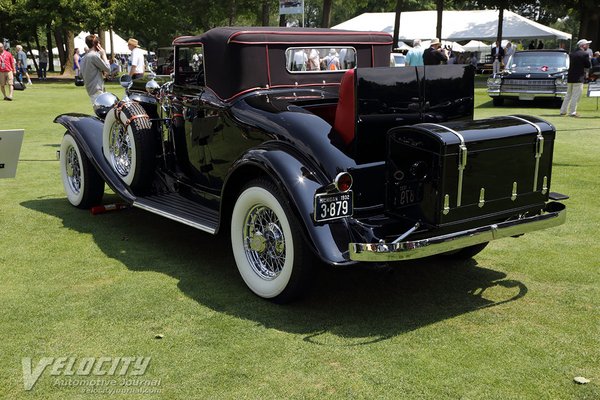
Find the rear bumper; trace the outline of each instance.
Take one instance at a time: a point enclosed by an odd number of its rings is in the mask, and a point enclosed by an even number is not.
[[[562,203],[552,202],[547,204],[546,212],[540,215],[508,221],[444,235],[413,241],[406,241],[395,243],[349,243],[350,259],[355,261],[376,262],[396,261],[420,258],[447,252],[506,237],[515,236],[560,225],[566,221],[566,208]]]

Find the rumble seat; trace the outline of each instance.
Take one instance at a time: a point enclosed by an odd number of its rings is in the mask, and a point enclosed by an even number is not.
[[[335,119],[333,127],[345,144],[350,144],[353,140],[355,135],[356,121],[356,105],[355,74],[354,68],[346,71],[341,80],[339,92],[339,98],[335,115]]]

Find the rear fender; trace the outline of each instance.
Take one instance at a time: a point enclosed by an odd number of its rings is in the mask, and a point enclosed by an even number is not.
[[[303,226],[307,241],[321,260],[329,264],[338,265],[353,263],[349,261],[348,244],[351,240],[349,228],[345,220],[331,221],[325,224],[316,224],[313,220],[314,196],[316,190],[328,183],[323,176],[300,159],[284,149],[254,149],[246,153],[235,165],[225,184],[223,195],[223,199],[234,199],[243,184],[255,177],[257,168],[272,179],[280,188]],[[221,223],[226,223],[230,220],[221,218]],[[227,210],[222,209],[224,213],[228,214]]]
[[[83,114],[63,114],[56,117],[54,122],[63,125],[72,136],[103,179],[113,191],[131,205],[136,198],[127,187],[119,178],[113,170],[103,155],[102,146],[103,121],[96,117]]]

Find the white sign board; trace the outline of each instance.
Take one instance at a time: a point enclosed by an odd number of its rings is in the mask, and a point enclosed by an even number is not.
[[[588,97],[600,97],[600,81],[596,81],[594,82],[590,82],[588,85]]]
[[[24,134],[24,130],[0,130],[0,178],[14,178],[16,174],[17,165]]]
[[[279,3],[280,4],[279,11],[279,15],[288,14],[304,14],[304,0],[280,0]]]

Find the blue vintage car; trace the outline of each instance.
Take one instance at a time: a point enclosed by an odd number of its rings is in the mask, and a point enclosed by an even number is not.
[[[60,171],[68,201],[81,209],[100,203],[106,183],[128,204],[213,234],[222,233],[231,243],[235,261],[245,283],[257,295],[276,302],[290,301],[303,293],[317,267],[390,262],[444,254],[450,257],[469,258],[481,251],[489,241],[559,225],[565,221],[565,206],[555,200],[562,196],[550,192],[555,127],[543,120],[529,116],[509,116],[473,121],[473,68],[459,65],[389,68],[392,37],[385,33],[296,28],[217,28],[198,36],[176,38],[174,44],[174,72],[171,79],[160,86],[155,80],[123,82],[127,95],[121,100],[109,92],[98,97],[94,106],[97,115],[65,114],[55,120],[67,128],[60,149]]]

